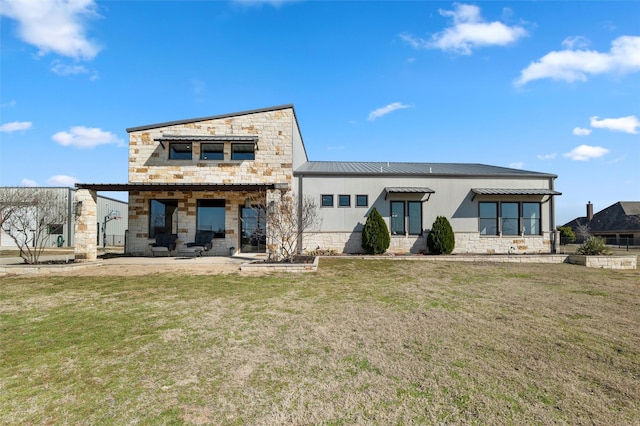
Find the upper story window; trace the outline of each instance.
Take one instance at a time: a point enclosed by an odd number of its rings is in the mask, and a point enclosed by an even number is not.
[[[368,195],[364,195],[360,194],[362,195],[356,195],[356,207],[368,207]]]
[[[231,151],[231,160],[255,160],[255,145],[252,143],[233,143]]]
[[[200,160],[224,160],[224,143],[202,143],[200,147]]]
[[[351,203],[351,200],[350,195],[339,195],[338,203],[339,207],[350,207]]]
[[[191,143],[169,143],[169,159],[174,160],[192,160],[192,155],[193,149]]]

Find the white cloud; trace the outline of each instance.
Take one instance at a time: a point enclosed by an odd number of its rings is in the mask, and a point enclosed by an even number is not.
[[[573,160],[580,161],[586,161],[594,158],[598,158],[603,156],[609,152],[609,150],[600,146],[596,146],[580,145],[569,152],[564,154],[564,156]]]
[[[113,133],[104,131],[98,128],[89,128],[82,126],[76,126],[71,128],[69,132],[64,131],[58,132],[52,136],[53,140],[63,146],[74,146],[80,148],[92,148],[99,145],[115,143],[119,145],[124,142]]]
[[[523,169],[524,167],[524,162],[513,162],[515,163],[511,163],[507,166],[510,168],[519,169]]]
[[[285,4],[289,4],[294,3],[301,0],[233,0],[233,2],[244,6],[255,6],[270,5],[274,7],[279,7]]]
[[[640,126],[640,120],[635,116],[631,115],[631,116],[616,118],[608,118],[600,120],[597,116],[590,117],[590,123],[591,127],[608,129],[608,130],[633,134],[637,134]]]
[[[592,130],[590,129],[575,127],[572,132],[574,135],[579,136],[587,136],[591,134]]]
[[[96,3],[92,0],[44,0],[34,1],[12,0],[2,0],[0,14],[18,22],[18,35],[21,40],[38,48],[41,56],[53,51],[59,55],[76,59],[93,59],[98,53],[100,49],[96,43],[88,39],[86,35],[86,27],[88,18],[94,18],[98,16],[96,12]]]
[[[592,50],[575,50],[569,49],[551,52],[542,57],[539,61],[531,63],[528,67],[521,71],[521,76],[514,84],[523,85],[534,80],[547,78],[569,82],[582,81],[587,81],[587,76],[610,73],[623,74],[640,71],[640,36],[622,36],[615,39],[609,52],[603,53]]]
[[[440,15],[453,18],[453,26],[433,35],[430,40],[416,38],[406,33],[400,34],[400,38],[415,48],[425,48],[440,49],[444,51],[450,51],[469,56],[474,48],[490,46],[504,46],[510,44],[527,35],[527,31],[523,28],[518,26],[508,26],[499,21],[487,22],[480,16],[480,7],[473,5],[454,3],[454,11],[439,9]]]
[[[550,154],[545,154],[537,155],[537,158],[540,160],[548,160],[555,159],[557,155],[556,153],[552,153]]]
[[[73,177],[64,175],[55,175],[48,179],[47,182],[50,185],[54,186],[58,186],[73,187],[79,180]]]
[[[22,179],[21,184],[19,185],[26,187],[34,187],[38,186],[37,182],[33,180],[24,178],[26,179]]]
[[[16,105],[16,101],[14,100],[12,100],[6,103],[0,104],[0,107],[4,108],[7,107],[14,107]]]
[[[586,48],[590,43],[590,42],[587,38],[580,36],[571,36],[573,37],[568,37],[562,42],[562,46],[568,49],[581,48]]]
[[[14,122],[6,123],[0,126],[0,132],[10,133],[12,132],[30,129],[32,127],[32,123],[30,122],[16,122],[18,121]]]
[[[63,76],[72,75],[87,74],[91,74],[90,80],[98,80],[98,74],[95,70],[91,70],[82,65],[74,64],[65,64],[58,60],[54,60],[51,65],[51,71],[58,75]]]
[[[393,103],[377,109],[371,112],[368,117],[369,122],[374,120],[390,113],[396,110],[410,108],[410,105],[403,104],[399,102],[395,102]]]

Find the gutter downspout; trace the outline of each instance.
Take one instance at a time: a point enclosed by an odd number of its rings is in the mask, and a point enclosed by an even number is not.
[[[73,228],[75,228],[75,213],[73,210],[74,201],[75,197],[75,192],[72,188],[68,188],[67,201],[68,206],[67,211],[68,218],[67,219],[67,247],[71,247],[72,245]]]
[[[302,174],[298,178],[298,209],[297,213],[298,219],[297,217],[298,225],[298,235],[297,254],[300,255],[302,254],[303,239],[302,230],[302,220],[303,198],[303,187]]]

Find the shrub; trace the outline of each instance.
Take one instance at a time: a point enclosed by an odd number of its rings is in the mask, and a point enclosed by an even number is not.
[[[443,216],[438,216],[432,226],[432,228],[427,238],[427,246],[431,254],[450,254],[453,250],[455,246],[455,238],[453,230],[447,218]]]
[[[578,247],[576,254],[583,255],[603,255],[610,254],[611,250],[606,246],[606,242],[604,238],[598,237],[589,237],[583,244]]]
[[[362,233],[362,240],[361,245],[367,254],[382,254],[389,248],[390,242],[390,236],[387,225],[375,207],[374,207],[370,213],[365,223]]]
[[[556,229],[560,232],[560,244],[563,245],[570,244],[576,241],[576,236],[574,232],[571,227],[567,226],[561,226]]]

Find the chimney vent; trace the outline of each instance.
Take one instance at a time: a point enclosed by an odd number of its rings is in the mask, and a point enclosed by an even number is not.
[[[587,209],[587,220],[590,221],[593,219],[593,204],[589,201],[586,207]]]

